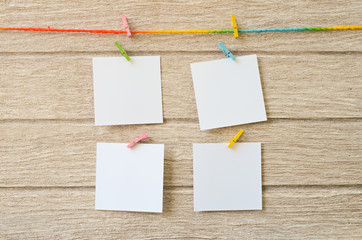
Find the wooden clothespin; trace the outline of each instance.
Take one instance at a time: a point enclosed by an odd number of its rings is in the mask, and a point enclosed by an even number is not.
[[[219,47],[223,52],[227,58],[231,58],[234,62],[236,59],[234,56],[226,47],[221,41],[218,45]]]
[[[235,39],[238,38],[239,34],[238,36],[238,30],[236,22],[235,16],[233,13],[231,16],[232,22],[234,33],[234,37]]]
[[[123,56],[129,61],[130,61],[130,59],[126,52],[125,51],[116,40],[115,44]]]
[[[229,143],[228,148],[231,148],[234,144],[240,137],[243,133],[244,131],[242,128],[237,134]]]
[[[128,26],[127,19],[124,15],[121,15],[121,19],[122,19],[124,25],[127,32],[127,36],[130,37],[131,37],[131,32]]]
[[[127,145],[127,148],[131,148],[132,147],[137,143],[142,140],[144,140],[148,138],[147,134],[143,133],[145,134],[143,134],[131,142]]]

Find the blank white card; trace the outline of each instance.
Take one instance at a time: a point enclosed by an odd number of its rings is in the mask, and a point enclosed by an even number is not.
[[[163,123],[162,104],[161,82],[160,63],[160,56],[147,56],[145,57],[132,57],[130,62],[123,57],[99,57],[93,58],[94,101],[95,121],[95,125],[114,125],[137,124]]]
[[[228,148],[226,143],[210,143],[208,144],[193,144],[194,170],[194,211],[215,211],[238,210],[262,210],[262,194],[261,171],[261,143],[235,143],[231,149]]]
[[[97,143],[96,185],[96,189],[95,210],[102,210],[136,211],[143,212],[162,212],[164,155],[164,144],[138,144],[129,150],[126,143]]]
[[[257,61],[256,54],[247,56],[237,57],[235,62],[226,58],[224,59],[191,64],[192,75],[200,126],[200,130],[204,130],[229,126],[256,122],[265,121],[267,120]]]

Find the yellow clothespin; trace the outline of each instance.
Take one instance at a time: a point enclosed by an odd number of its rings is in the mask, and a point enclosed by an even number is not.
[[[234,37],[235,39],[238,38],[239,34],[238,36],[238,30],[236,22],[235,15],[233,14],[231,15],[233,27],[234,33]]]
[[[244,131],[242,128],[237,134],[229,143],[228,148],[231,148],[234,144],[240,137],[243,133]]]

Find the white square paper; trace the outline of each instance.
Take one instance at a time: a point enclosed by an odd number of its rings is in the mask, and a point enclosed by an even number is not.
[[[237,57],[235,62],[226,58],[224,59],[191,64],[192,75],[200,126],[200,130],[205,130],[210,129],[243,124],[263,121],[267,120],[257,61],[256,54],[247,56]]]
[[[227,143],[211,143],[209,144],[193,144],[194,170],[194,211],[215,211],[238,210],[262,210],[262,194],[261,171],[261,143],[235,143],[231,149],[227,148]]]
[[[94,101],[95,119],[95,125],[113,125],[140,124],[163,123],[160,63],[160,56],[147,56],[145,57],[132,57],[130,62],[123,57],[99,57],[93,58]]]
[[[164,144],[136,144],[132,149],[127,148],[128,143],[97,143],[96,185],[96,189],[95,210],[102,210],[136,211],[143,212],[162,212],[163,194],[163,180],[164,158]]]

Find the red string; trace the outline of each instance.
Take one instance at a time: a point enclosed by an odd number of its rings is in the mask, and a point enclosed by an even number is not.
[[[49,27],[47,28],[0,28],[0,30],[10,30],[29,31],[35,31],[54,32],[75,32],[94,33],[110,33],[117,34],[126,33],[126,31],[122,30],[96,30],[78,29],[54,29]],[[132,31],[130,32],[136,33],[143,32],[141,31]]]

